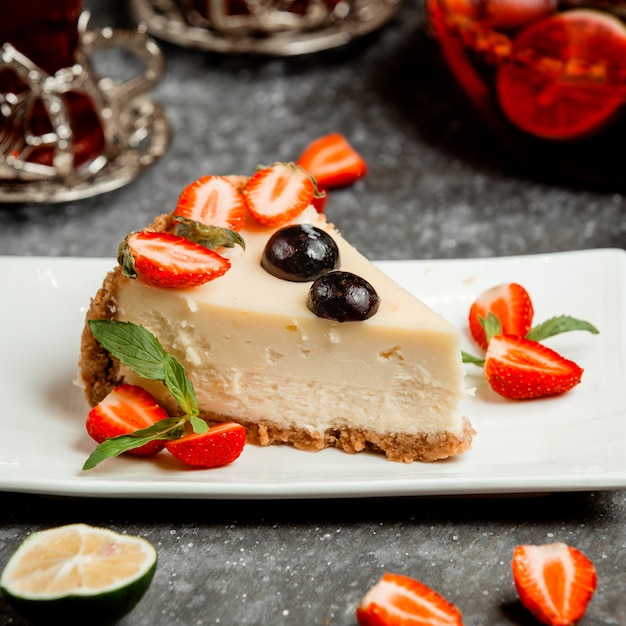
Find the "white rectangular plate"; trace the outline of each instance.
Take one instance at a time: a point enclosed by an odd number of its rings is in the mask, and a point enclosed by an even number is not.
[[[79,345],[86,307],[113,263],[110,259],[0,257],[0,289],[2,304],[0,378],[2,389],[0,452],[0,490],[43,494],[100,497],[206,498],[298,498],[516,493],[536,493],[570,490],[623,489],[626,485],[626,255],[622,250],[593,250],[506,258],[430,261],[387,261],[378,263],[384,270],[461,330],[464,350],[477,353],[468,336],[466,319],[470,304],[481,291],[502,282],[519,282],[527,288],[534,302],[536,323],[558,314],[566,314],[595,323],[601,334],[574,332],[551,338],[549,345],[585,368],[582,383],[565,396],[521,402],[506,401],[491,391],[476,366],[467,365],[468,386],[477,388],[474,396],[466,399],[464,410],[477,432],[472,450],[456,458],[434,463],[397,464],[374,454],[349,455],[332,448],[313,454],[279,446],[264,448],[248,445],[234,465],[212,470],[184,469],[166,453],[149,460],[124,457],[106,461],[91,471],[80,470],[94,446],[83,426],[89,408],[75,383]]]

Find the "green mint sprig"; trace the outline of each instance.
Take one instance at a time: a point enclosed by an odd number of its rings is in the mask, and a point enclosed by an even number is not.
[[[193,432],[202,433],[208,430],[208,424],[199,417],[199,408],[193,386],[182,365],[176,358],[166,352],[156,337],[143,327],[134,323],[100,319],[88,321],[90,328],[94,336],[104,349],[135,373],[143,378],[162,382],[171,393],[183,413],[181,416],[164,419],[146,428],[138,430],[130,434],[113,437],[99,444],[83,465],[83,470],[91,469],[107,458],[113,458],[127,451],[155,440],[172,440],[181,437],[184,433],[186,424],[190,422]]]
[[[569,316],[562,315],[550,318],[544,322],[532,328],[525,337],[528,339],[536,341],[541,341],[564,332],[576,331],[577,330],[590,332],[592,334],[599,334],[599,330],[595,326],[588,322],[583,320],[579,320]]]
[[[586,331],[596,335],[600,331],[592,324],[586,321],[577,319],[567,315],[561,315],[550,318],[542,323],[535,326],[526,334],[525,338],[533,341],[540,342],[548,338],[566,332],[577,331]],[[492,337],[502,333],[502,327],[499,318],[490,311],[485,318],[479,317],[479,321],[485,330],[486,337],[488,343]],[[483,368],[485,363],[485,359],[477,357],[462,351],[462,362],[473,364]]]

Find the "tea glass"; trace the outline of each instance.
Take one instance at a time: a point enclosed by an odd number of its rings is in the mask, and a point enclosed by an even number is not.
[[[31,0],[12,3],[5,8],[0,26],[0,144],[0,202],[63,201],[97,194],[125,184],[164,153],[169,139],[169,128],[163,112],[148,98],[148,91],[158,83],[163,71],[163,59],[158,47],[141,28],[133,32],[106,28],[88,31],[89,14],[82,11],[82,0]],[[101,50],[115,48],[138,59],[141,66],[139,73],[123,80],[96,76],[93,63]]]

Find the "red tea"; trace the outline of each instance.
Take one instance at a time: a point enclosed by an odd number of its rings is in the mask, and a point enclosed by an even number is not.
[[[464,94],[487,127],[496,134],[516,159],[532,170],[547,174],[561,181],[626,187],[626,170],[622,162],[626,139],[626,26],[619,17],[626,15],[626,1],[594,2],[543,0],[427,0],[429,25],[438,42],[446,63]]]
[[[82,0],[29,0],[18,2],[4,2],[0,24],[0,44],[9,43],[32,62],[49,75],[53,75],[59,70],[76,64],[76,52],[78,44],[78,21],[82,6]],[[104,151],[104,135],[99,118],[89,97],[83,93],[76,91],[65,94],[64,99],[67,106],[73,135],[74,163],[76,167],[97,157]],[[31,132],[38,137],[54,130],[42,101],[36,100],[27,122]],[[29,86],[10,69],[5,69],[0,72],[0,93],[23,93]],[[47,165],[52,165],[53,150],[49,146],[33,150],[27,160]],[[0,124],[7,123],[0,118]]]

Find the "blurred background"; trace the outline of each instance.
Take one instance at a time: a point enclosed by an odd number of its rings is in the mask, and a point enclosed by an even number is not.
[[[590,189],[557,183],[526,174],[459,103],[437,47],[427,33],[422,0],[404,1],[396,15],[381,29],[342,47],[292,58],[219,54],[157,41],[165,58],[165,74],[151,94],[168,117],[172,138],[166,154],[131,184],[103,195],[67,203],[31,205],[18,204],[0,205],[0,255],[114,256],[118,243],[130,229],[142,226],[156,214],[172,209],[182,187],[203,174],[250,173],[258,164],[295,159],[311,139],[328,132],[341,132],[369,162],[369,175],[353,187],[332,192],[326,207],[329,219],[371,259],[483,257],[602,247],[623,247],[626,240],[625,200],[619,189]],[[90,26],[137,27],[126,0],[86,0],[85,7],[91,14]],[[109,54],[101,57],[96,67],[102,74],[115,76],[133,68],[117,55]]]

